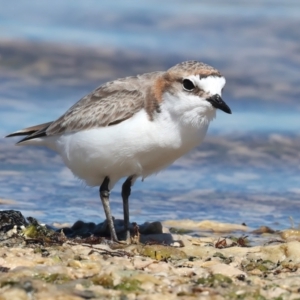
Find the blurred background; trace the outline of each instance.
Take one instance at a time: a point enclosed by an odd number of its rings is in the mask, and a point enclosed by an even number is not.
[[[222,72],[228,80],[222,97],[234,112],[231,116],[218,111],[217,117],[211,125],[204,143],[158,175],[147,178],[144,182],[136,181],[130,201],[131,221],[140,222],[171,219],[215,220],[233,223],[245,223],[252,227],[268,225],[278,229],[290,226],[290,215],[298,225],[300,206],[300,86],[299,81],[300,59],[300,4],[298,0],[272,0],[156,1],[127,1],[121,0],[109,1],[86,0],[18,1],[0,1],[0,209],[19,209],[26,216],[33,216],[46,223],[59,222],[72,222],[79,220],[101,222],[104,216],[97,189],[86,187],[70,173],[56,154],[47,149],[30,147],[14,147],[15,139],[3,139],[4,135],[21,128],[54,120],[79,99],[104,82],[129,75],[166,69],[179,62],[187,60],[198,60],[212,65]],[[117,218],[123,218],[119,183],[114,189],[111,196],[113,215]]]

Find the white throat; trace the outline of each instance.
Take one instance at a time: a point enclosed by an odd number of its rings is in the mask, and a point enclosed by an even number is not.
[[[188,94],[184,91],[180,91],[175,94],[173,94],[166,92],[163,97],[162,111],[166,110],[172,118],[177,119],[179,123],[186,124],[184,125],[199,129],[203,127],[207,127],[209,125],[210,121],[214,119],[216,115],[216,110],[208,101],[197,96],[192,94]]]

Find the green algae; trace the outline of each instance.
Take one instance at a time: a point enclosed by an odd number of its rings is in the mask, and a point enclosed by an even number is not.
[[[196,283],[203,286],[208,287],[217,287],[219,286],[226,287],[233,283],[232,279],[227,276],[220,274],[213,274],[205,278],[199,278]]]
[[[26,237],[32,238],[36,238],[38,235],[38,231],[36,226],[34,225],[29,225],[29,226],[25,228],[23,232]]]
[[[49,238],[58,233],[48,228],[37,223],[37,221],[36,221],[27,226],[23,231],[24,236],[27,238],[37,239],[41,239],[44,240],[45,238]]]
[[[150,258],[158,260],[163,260],[172,259],[177,260],[187,258],[187,257],[186,253],[176,248],[170,246],[156,245],[144,245],[146,246],[139,247],[138,250],[139,254],[150,257]]]
[[[233,258],[231,257],[227,257],[223,254],[221,252],[217,252],[213,254],[213,257],[217,257],[221,259],[222,262],[226,264],[230,264],[233,260]]]
[[[213,257],[217,257],[221,259],[221,260],[225,260],[226,259],[225,255],[220,252],[215,252],[213,255]]]
[[[229,292],[231,293],[226,294],[225,298],[227,299],[236,300],[249,300],[247,299],[256,300],[268,300],[262,295],[261,294],[259,290],[255,290],[257,291],[244,291],[244,293],[238,293],[235,291]],[[277,299],[279,300],[281,298]]]
[[[112,275],[108,274],[105,274],[101,275],[96,275],[90,278],[90,281],[95,285],[99,285],[107,289],[111,289],[118,290],[126,292],[131,292],[140,291],[141,289],[140,287],[141,283],[139,280],[130,278],[131,277],[124,277],[119,284],[115,285],[114,284]]]
[[[134,292],[143,290],[140,287],[141,283],[139,280],[130,278],[128,277],[124,277],[121,282],[121,283],[115,286],[114,289],[117,290],[128,292]]]
[[[278,267],[278,264],[273,262],[269,260],[256,260],[258,261],[251,260],[250,262],[242,263],[242,269],[248,272],[257,269],[261,271],[262,272],[267,272],[273,270]]]
[[[62,245],[66,240],[66,238],[64,234],[60,233],[48,228],[47,226],[40,225],[37,220],[31,217],[26,218],[30,221],[30,223],[26,228],[22,230],[22,235],[26,238],[26,242],[32,244],[36,244],[51,245],[52,247],[55,245]],[[43,249],[40,250],[43,251]]]
[[[104,287],[105,288],[110,289],[114,288],[113,278],[112,276],[108,274],[103,274],[105,275],[96,275],[90,278],[91,282],[95,285],[99,285]]]
[[[66,283],[71,281],[72,279],[68,276],[66,274],[54,273],[52,274],[38,274],[33,277],[36,279],[40,279],[48,283],[54,284],[58,284],[58,285]]]
[[[0,288],[7,286],[13,287],[14,286],[18,285],[19,283],[19,281],[18,280],[10,279],[6,279],[8,280],[4,280],[0,282]]]

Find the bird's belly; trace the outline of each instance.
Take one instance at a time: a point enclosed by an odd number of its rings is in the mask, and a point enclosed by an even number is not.
[[[149,149],[139,149],[132,143],[132,151],[124,151],[124,145],[116,142],[114,147],[99,147],[95,144],[91,144],[83,143],[75,147],[72,145],[69,150],[63,152],[62,157],[65,163],[77,177],[84,180],[88,185],[95,186],[99,186],[107,175],[110,179],[113,186],[120,178],[133,175],[145,177],[157,172],[166,167],[172,163],[186,152],[180,149],[152,147]]]
[[[65,164],[70,168],[74,175],[84,180],[88,185],[95,186],[100,186],[107,175],[110,179],[112,187],[120,178],[133,175],[145,177],[160,170],[168,165],[200,143],[204,136],[206,131],[202,134],[197,134],[197,138],[190,134],[184,134],[184,138],[174,130],[166,130],[161,125],[158,130],[153,122],[149,121],[147,117],[137,114],[133,120],[123,122],[117,125],[64,134],[56,139],[56,148],[62,157]]]
[[[170,165],[176,160],[190,150],[185,147],[179,148],[166,147],[162,148],[152,149],[152,151],[145,152],[141,153],[139,153],[138,158],[139,162],[141,166],[142,170],[141,176],[144,178],[154,173],[156,173]]]
[[[78,140],[78,134],[77,136],[65,138],[70,140],[62,143],[61,151],[59,151],[63,159],[64,163],[68,166],[75,176],[85,181],[87,185],[93,186],[97,186],[101,185],[105,177],[108,176],[111,182],[110,187],[112,188],[115,182],[117,182],[120,178],[141,173],[142,169],[137,159],[133,153],[126,152],[122,144],[116,140],[115,143],[102,143],[96,140],[89,140],[87,136],[81,139],[82,135]]]

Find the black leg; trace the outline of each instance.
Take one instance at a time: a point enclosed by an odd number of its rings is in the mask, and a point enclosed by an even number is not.
[[[129,221],[129,197],[131,193],[131,188],[133,176],[129,176],[123,184],[122,187],[122,195],[123,203],[124,221],[124,226],[126,233],[126,240],[128,241],[130,240]]]
[[[106,176],[99,190],[101,199],[105,213],[109,228],[110,232],[111,238],[113,241],[118,241],[117,235],[116,234],[112,216],[111,213],[109,202],[109,194],[110,194],[108,186],[109,184],[109,178],[107,177]]]

